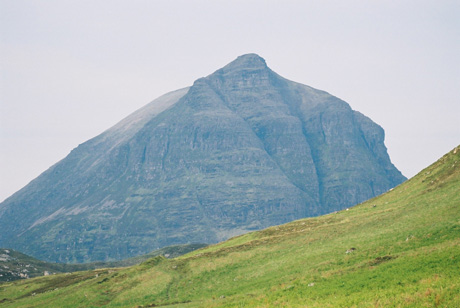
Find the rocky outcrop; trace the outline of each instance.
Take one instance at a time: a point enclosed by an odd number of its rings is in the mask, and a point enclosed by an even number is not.
[[[201,242],[212,243],[246,232],[308,216],[314,216],[345,208],[387,191],[405,179],[390,161],[384,143],[383,129],[339,99],[325,92],[284,79],[268,68],[264,60],[255,54],[243,56],[207,77],[199,79],[191,87],[167,94],[138,111],[101,135],[77,147],[65,158],[0,205],[0,223],[3,229],[0,235],[0,245],[15,248],[45,260],[72,262],[119,259],[148,252],[154,249],[174,244]]]

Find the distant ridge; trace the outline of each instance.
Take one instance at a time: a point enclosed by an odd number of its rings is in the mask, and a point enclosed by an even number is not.
[[[44,260],[62,262],[83,262],[117,260],[146,253],[165,246],[197,242],[214,243],[236,235],[301,218],[320,215],[345,208],[380,194],[401,183],[405,178],[392,164],[386,150],[383,129],[361,113],[352,110],[347,103],[325,92],[285,79],[269,69],[264,59],[255,54],[246,54],[206,77],[196,80],[193,86],[166,94],[133,114],[102,134],[78,146],[64,159],[53,166],[21,190],[0,204],[0,246],[10,247]]]
[[[147,254],[119,261],[105,262],[98,262],[79,264],[74,264],[52,263],[42,261],[21,253],[12,249],[0,248],[0,282],[8,282],[23,279],[28,279],[36,277],[43,276],[80,271],[84,271],[102,268],[126,267],[138,264],[156,256],[161,256],[167,258],[174,258],[192,251],[207,246],[203,244],[190,244],[186,245],[180,245],[165,247]]]

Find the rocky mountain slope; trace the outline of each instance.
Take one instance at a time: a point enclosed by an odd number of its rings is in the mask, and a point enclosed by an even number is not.
[[[24,280],[0,285],[0,303],[5,307],[197,307],[409,307],[460,307],[460,284],[458,272],[460,265],[460,145],[413,178],[389,192],[349,209],[319,217],[303,219],[236,237],[224,242],[201,249],[175,259],[153,258],[139,265],[123,269],[105,269]]]
[[[0,246],[14,248],[44,260],[64,262],[83,262],[120,259],[145,253],[164,246],[187,243],[213,243],[247,232],[305,217],[320,215],[345,208],[382,193],[406,180],[389,159],[384,143],[384,130],[360,113],[351,109],[347,103],[327,93],[283,78],[268,68],[264,59],[252,53],[240,57],[207,77],[199,79],[190,87],[166,94],[100,135],[80,145],[66,157],[0,205]]]

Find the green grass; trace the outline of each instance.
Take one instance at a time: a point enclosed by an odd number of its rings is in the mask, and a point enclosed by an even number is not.
[[[174,307],[460,307],[460,148],[449,153],[415,177],[387,193],[344,211],[314,218],[304,219],[236,237],[220,244],[209,246],[174,259],[156,257],[130,268],[107,269],[52,276],[0,284],[0,305],[6,307],[157,307],[161,306]]]

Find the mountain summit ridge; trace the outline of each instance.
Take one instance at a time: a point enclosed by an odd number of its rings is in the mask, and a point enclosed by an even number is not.
[[[247,54],[241,55],[218,71],[222,70],[223,71],[234,71],[241,70],[262,69],[268,69],[267,63],[266,63],[265,59],[254,53],[249,53]]]
[[[168,93],[142,108],[103,133],[77,147],[65,158],[0,205],[0,224],[6,228],[0,236],[0,246],[8,246],[45,260],[65,262],[82,262],[119,259],[141,254],[169,245],[198,242],[212,243],[246,232],[308,216],[314,216],[351,206],[390,189],[405,179],[390,161],[384,142],[384,130],[359,112],[353,111],[347,103],[327,93],[286,79],[273,72],[259,55],[246,54],[206,77],[196,80],[193,86]]]

